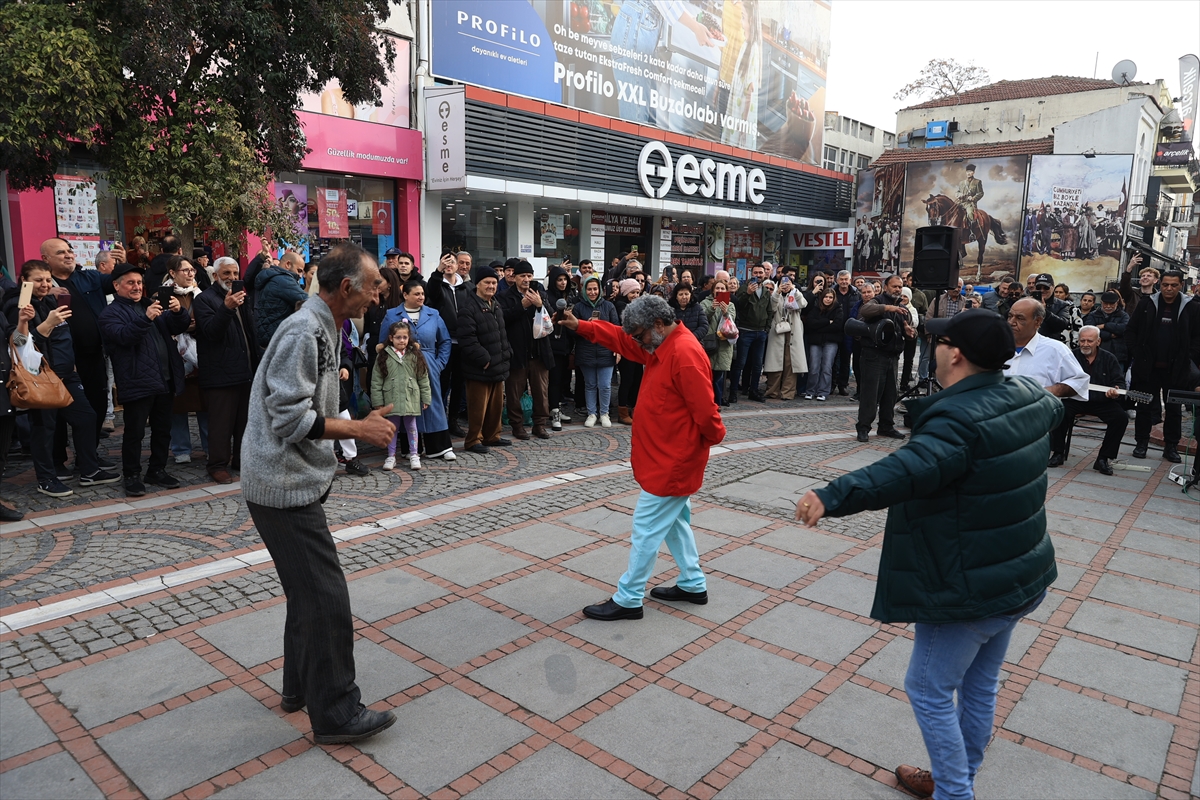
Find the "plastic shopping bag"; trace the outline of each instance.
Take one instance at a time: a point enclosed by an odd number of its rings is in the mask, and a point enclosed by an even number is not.
[[[731,318],[725,316],[721,321],[718,327],[718,335],[723,339],[727,341],[734,341],[740,336],[739,331],[736,325]]]
[[[533,335],[534,339],[539,339],[547,337],[553,333],[554,326],[552,318],[545,308],[539,308],[535,314],[533,322]]]

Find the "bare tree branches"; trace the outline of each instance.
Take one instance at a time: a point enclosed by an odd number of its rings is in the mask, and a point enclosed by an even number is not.
[[[959,95],[964,91],[990,83],[990,78],[986,70],[971,63],[961,64],[952,59],[932,59],[922,70],[917,79],[905,86],[893,96],[900,101],[912,96],[922,99],[937,99]]]

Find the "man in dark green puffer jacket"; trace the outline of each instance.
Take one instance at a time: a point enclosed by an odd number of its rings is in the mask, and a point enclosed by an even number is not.
[[[1015,350],[1010,328],[994,311],[966,310],[949,319],[927,320],[926,330],[936,338],[937,377],[945,391],[906,403],[913,419],[911,441],[887,457],[806,494],[797,506],[796,517],[811,527],[823,516],[841,517],[870,509],[889,508],[872,616],[886,623],[915,623],[915,645],[904,685],[932,762],[932,773],[903,765],[895,771],[901,783],[916,793],[941,799],[973,798],[973,781],[991,736],[999,673],[1016,622],[1038,606],[1057,574],[1044,511],[1049,434],[1063,416],[1062,403],[1029,378],[1004,376],[1001,370]],[[957,689],[961,713],[953,700]]]

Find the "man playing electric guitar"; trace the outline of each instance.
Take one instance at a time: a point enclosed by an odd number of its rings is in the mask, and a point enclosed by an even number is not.
[[[1116,399],[1125,388],[1124,371],[1115,356],[1100,348],[1100,331],[1096,326],[1087,325],[1080,329],[1078,346],[1073,352],[1080,365],[1089,377],[1089,384],[1108,388],[1104,392],[1091,390],[1087,402],[1071,398],[1063,398],[1065,413],[1061,423],[1051,434],[1051,455],[1048,465],[1052,467],[1063,465],[1066,437],[1076,417],[1084,414],[1098,417],[1106,426],[1105,435],[1093,468],[1105,475],[1113,475],[1113,469],[1109,462],[1117,456],[1121,441],[1129,423],[1129,416]]]

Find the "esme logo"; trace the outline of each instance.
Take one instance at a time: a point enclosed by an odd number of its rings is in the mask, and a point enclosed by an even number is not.
[[[703,197],[744,203],[748,200],[755,205],[763,203],[766,186],[765,172],[760,168],[751,168],[726,162],[717,162],[711,158],[698,159],[695,155],[687,153],[674,160],[667,146],[661,141],[653,140],[646,143],[639,155],[637,167],[639,183],[647,197],[664,199],[674,183],[682,194],[690,196],[698,193]],[[662,182],[654,186],[655,179]]]

